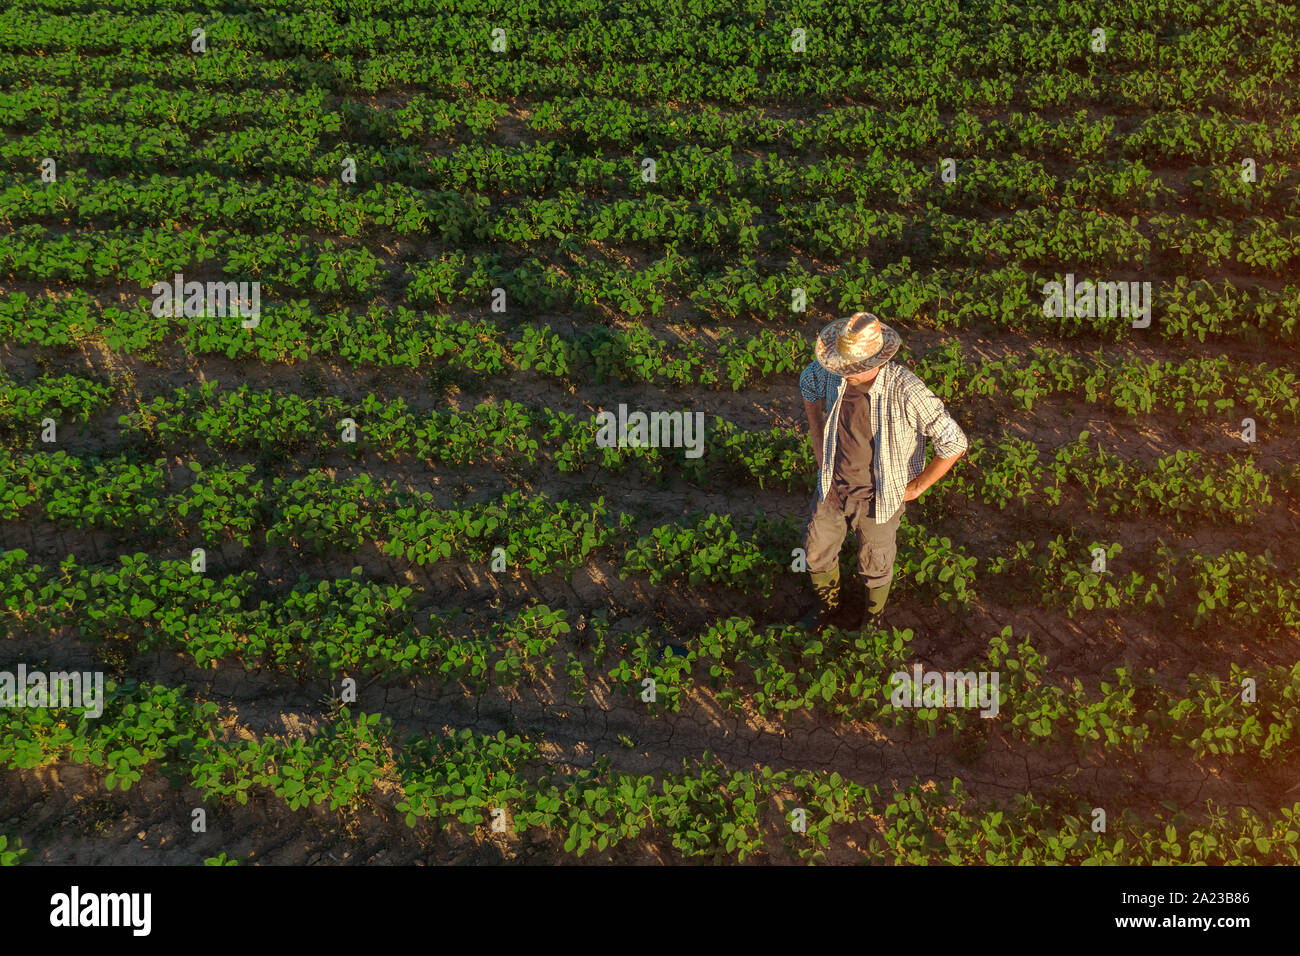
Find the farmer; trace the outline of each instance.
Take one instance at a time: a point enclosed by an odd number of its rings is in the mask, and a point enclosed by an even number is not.
[[[816,359],[800,374],[800,386],[820,476],[805,531],[804,548],[817,603],[801,622],[807,628],[823,629],[840,607],[839,554],[848,526],[853,528],[859,540],[858,570],[865,582],[866,602],[860,628],[879,622],[890,588],[896,554],[896,534],[905,506],[945,475],[969,445],[965,433],[947,413],[941,400],[911,371],[890,361],[900,346],[898,333],[870,313],[861,312],[831,323],[819,333],[815,348]],[[925,465],[925,438],[934,443],[936,457]]]

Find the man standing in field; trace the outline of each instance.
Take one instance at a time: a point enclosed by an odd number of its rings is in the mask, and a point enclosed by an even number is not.
[[[907,501],[916,499],[947,472],[968,447],[966,435],[945,409],[940,399],[911,371],[890,361],[901,344],[897,333],[870,313],[859,312],[825,326],[816,341],[816,360],[801,373],[800,386],[820,475],[805,533],[804,547],[817,604],[799,623],[821,630],[838,610],[840,595],[839,552],[849,526],[855,531],[860,545],[858,568],[867,592],[861,628],[878,622],[890,588],[896,554],[896,534]],[[925,438],[934,442],[936,458],[925,465]]]

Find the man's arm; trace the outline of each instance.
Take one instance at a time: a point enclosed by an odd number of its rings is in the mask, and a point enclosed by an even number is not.
[[[946,474],[961,456],[961,452],[954,456],[943,458],[936,457],[931,460],[917,477],[908,482],[905,489],[904,501],[910,501],[914,500]]]
[[[915,478],[908,482],[905,492],[904,501],[914,500],[945,475],[968,448],[967,436],[946,411],[941,400],[927,388],[923,386],[908,393],[908,398],[905,405],[909,420],[913,421],[920,431],[934,443],[935,456]]]
[[[814,457],[820,473],[824,444],[824,430],[826,415],[824,405],[826,382],[825,373],[816,362],[812,362],[801,373],[799,381],[800,394],[803,400],[810,430],[810,438],[813,448]]]
[[[810,431],[810,441],[812,442],[814,457],[820,473],[822,465],[824,442],[825,410],[821,402],[810,402],[805,399],[804,403]]]

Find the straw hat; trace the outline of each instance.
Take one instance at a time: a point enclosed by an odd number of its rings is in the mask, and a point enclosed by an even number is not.
[[[895,330],[881,322],[877,316],[867,312],[857,312],[848,318],[835,321],[824,327],[819,334],[816,343],[816,359],[827,371],[841,376],[854,375],[869,371],[889,361],[897,352],[901,344],[901,339]]]

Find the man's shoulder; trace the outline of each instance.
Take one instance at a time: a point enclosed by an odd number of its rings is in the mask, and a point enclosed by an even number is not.
[[[886,382],[892,387],[905,394],[919,392],[930,392],[929,386],[909,368],[891,361],[885,364],[882,374],[887,375]]]
[[[923,380],[910,369],[889,361],[882,370],[883,386],[883,400],[895,409],[897,414],[911,422],[921,409],[929,407],[939,399]]]
[[[807,399],[809,392],[815,392],[820,395],[824,393],[832,375],[818,362],[814,360],[800,374],[800,385]]]

